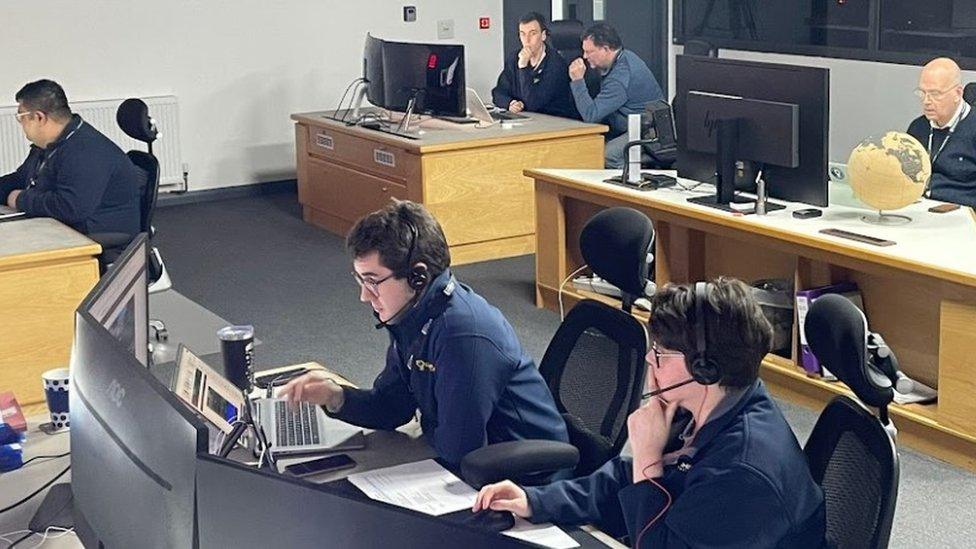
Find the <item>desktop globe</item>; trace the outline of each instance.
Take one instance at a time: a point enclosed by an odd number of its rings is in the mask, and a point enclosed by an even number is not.
[[[880,137],[869,137],[861,142],[852,152],[848,161],[848,173],[855,196],[863,202],[878,211],[878,215],[862,216],[863,221],[880,224],[897,224],[909,222],[911,218],[901,215],[886,214],[883,210],[896,210],[910,205],[922,196],[931,174],[931,165],[928,152],[918,141],[906,133],[891,131]]]

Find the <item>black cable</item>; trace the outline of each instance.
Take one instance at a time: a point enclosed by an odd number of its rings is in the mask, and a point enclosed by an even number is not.
[[[21,505],[29,500],[51,485],[70,470],[70,465],[49,481],[33,492],[19,501],[0,510],[0,515]]]
[[[28,533],[14,541],[8,548],[8,549],[12,549],[19,544],[29,538],[35,534],[35,532],[28,532]]]
[[[353,86],[360,82],[364,80],[361,76],[355,79],[348,85],[340,99],[338,106],[332,117],[333,120],[340,121],[344,119],[338,118],[336,113],[340,111],[342,106],[349,91]]]
[[[367,85],[364,79],[360,78],[358,82],[354,82],[355,85],[352,90],[352,94],[350,97],[349,105],[343,113],[341,120],[342,122],[346,122],[346,120],[350,113],[353,109],[353,104],[360,89],[363,85]]]
[[[52,459],[65,457],[71,454],[69,451],[64,453],[55,455],[46,455],[36,456],[24,462],[23,462],[22,466],[25,466],[34,461],[40,459]]]

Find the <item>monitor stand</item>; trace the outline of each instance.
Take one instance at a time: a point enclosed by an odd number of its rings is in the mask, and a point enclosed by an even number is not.
[[[755,214],[755,199],[741,198],[734,198],[729,202],[718,202],[718,195],[706,195],[687,198],[688,202],[710,207],[729,212],[745,214]],[[785,206],[767,201],[766,208],[767,212],[785,209]],[[729,204],[743,205],[743,207],[733,207]]]
[[[608,178],[603,182],[616,184],[625,187],[642,191],[650,191],[673,186],[677,183],[674,177],[661,174],[654,174],[642,171],[640,180],[635,182],[630,182],[624,181],[624,176],[621,175]]]

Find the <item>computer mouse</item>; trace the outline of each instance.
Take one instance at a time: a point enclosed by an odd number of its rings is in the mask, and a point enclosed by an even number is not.
[[[471,527],[493,532],[501,532],[509,529],[513,527],[516,522],[512,513],[505,511],[497,511],[489,509],[483,509],[466,517],[461,523]]]

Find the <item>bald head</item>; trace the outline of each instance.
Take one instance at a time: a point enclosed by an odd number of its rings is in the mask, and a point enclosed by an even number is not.
[[[923,114],[931,121],[938,126],[944,126],[951,121],[962,99],[962,75],[961,70],[957,63],[951,59],[942,57],[931,60],[922,70],[916,92],[922,100]]]

